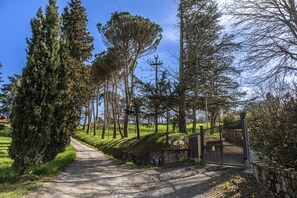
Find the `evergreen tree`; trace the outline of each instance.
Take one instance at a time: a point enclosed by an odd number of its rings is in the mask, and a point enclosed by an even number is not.
[[[182,73],[183,71],[182,87],[187,90],[185,97],[187,107],[192,109],[194,115],[193,118],[193,126],[196,126],[196,110],[200,108],[205,108],[205,101],[208,100],[208,107],[210,114],[212,127],[213,125],[214,127],[216,118],[222,108],[227,108],[235,104],[239,97],[243,94],[238,91],[239,85],[233,78],[236,77],[241,73],[232,65],[234,57],[232,56],[232,52],[238,48],[238,45],[232,41],[234,37],[233,35],[225,34],[223,32],[223,27],[219,25],[219,18],[221,17],[221,13],[219,12],[217,3],[213,0],[203,0],[199,1],[189,0],[182,0],[183,4],[181,4],[183,12],[183,48],[183,62]],[[195,127],[192,131],[196,131]]]
[[[87,30],[87,22],[88,22],[85,9],[82,5],[80,0],[71,0],[71,1],[64,10],[63,16],[63,32],[67,40],[69,51],[69,74],[68,84],[70,89],[69,94],[70,96],[69,101],[70,101],[68,109],[69,115],[68,114],[67,125],[68,131],[72,133],[74,132],[79,122],[82,106],[87,103],[90,97],[89,86],[91,82],[90,69],[85,64],[92,56],[92,50],[94,49],[93,42],[93,38]]]
[[[9,152],[10,156],[14,161],[13,166],[14,169],[22,174],[27,167],[39,165],[43,160],[44,155],[49,139],[49,128],[50,120],[48,119],[50,112],[48,112],[46,97],[47,91],[45,82],[47,70],[44,66],[46,59],[44,55],[47,51],[43,28],[44,19],[41,8],[38,11],[36,18],[32,19],[31,23],[32,33],[32,38],[27,40],[28,45],[27,54],[27,64],[23,71],[21,82],[20,86],[17,87],[17,94],[13,103],[12,136],[12,141]]]
[[[8,118],[11,118],[11,114],[13,101],[16,95],[16,89],[21,77],[20,75],[15,75],[13,76],[9,76],[8,78],[10,82],[7,84],[3,84],[1,91],[2,92],[0,96],[1,108],[1,114]]]
[[[44,161],[48,161],[54,159],[56,155],[60,152],[64,151],[66,147],[70,142],[70,133],[66,129],[66,120],[68,117],[68,109],[69,105],[68,94],[67,78],[68,74],[68,51],[66,42],[65,38],[61,35],[61,23],[60,16],[58,12],[58,8],[55,0],[50,0],[49,7],[48,5],[46,9],[44,25],[45,29],[45,34],[47,49],[49,50],[47,55],[48,59],[45,66],[48,70],[47,71],[47,80],[44,81],[49,83],[47,85],[48,92],[46,96],[48,107],[49,107],[48,111],[51,112],[50,122],[50,140],[48,143],[47,148],[45,152]]]
[[[64,39],[61,34],[61,27],[60,18],[55,0],[49,0],[49,4],[46,8],[46,13],[44,17],[41,9],[38,10],[37,17],[31,21],[32,33],[32,38],[28,41],[27,60],[27,64],[23,71],[20,85],[17,89],[17,94],[13,104],[12,135],[12,143],[10,149],[10,156],[14,159],[13,168],[21,173],[28,167],[33,166],[37,166],[54,158],[59,152],[64,150],[70,138],[64,129],[65,125],[67,101],[67,57],[67,52]]]
[[[125,106],[124,125],[124,137],[128,137],[129,131],[129,122],[131,110],[132,100],[134,93],[134,87],[135,77],[134,72],[137,65],[137,60],[141,57],[155,51],[162,37],[162,31],[161,27],[157,24],[141,16],[134,16],[127,12],[116,12],[112,14],[112,15],[110,20],[103,26],[99,23],[98,26],[99,32],[106,38],[106,42],[107,46],[115,48],[117,52],[121,52],[116,56],[118,57],[123,58],[122,62],[124,89]]]

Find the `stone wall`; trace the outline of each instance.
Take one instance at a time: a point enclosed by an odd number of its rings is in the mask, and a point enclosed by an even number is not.
[[[182,149],[180,150],[167,150],[154,152],[150,154],[150,163],[156,165],[156,166],[169,164],[174,163],[187,161],[189,158],[189,156],[188,149]]]
[[[295,171],[286,170],[278,168],[270,167],[266,164],[262,163],[252,163],[252,166],[254,171],[254,175],[258,181],[266,186],[270,192],[274,197],[285,198],[296,198],[297,196],[297,172]]]

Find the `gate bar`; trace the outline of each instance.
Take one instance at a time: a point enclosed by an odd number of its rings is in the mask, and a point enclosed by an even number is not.
[[[201,157],[201,163],[204,164],[205,164],[204,149],[204,134],[203,125],[201,125],[200,128],[200,134],[201,148],[201,154],[200,159]]]
[[[248,131],[247,127],[246,112],[243,112],[240,114],[241,122],[242,131],[243,143],[244,157],[246,168],[250,168],[250,153],[249,146]]]

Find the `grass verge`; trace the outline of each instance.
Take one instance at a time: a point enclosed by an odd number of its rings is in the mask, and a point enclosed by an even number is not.
[[[166,144],[166,134],[161,132],[156,134],[157,133],[152,133],[144,135],[139,139],[135,137],[126,138],[122,139],[102,139],[98,136],[94,136],[91,134],[86,134],[85,131],[80,130],[76,132],[74,137],[81,141],[86,143],[102,151],[106,154],[113,156],[115,158],[125,161],[134,161],[138,165],[149,165],[149,153],[156,151],[167,150],[188,149],[188,138],[186,134],[176,133],[170,133],[169,136],[170,144]]]
[[[0,130],[0,193],[0,198],[9,198],[18,197],[26,193],[31,190],[33,190],[40,186],[43,181],[49,178],[47,177],[53,176],[57,174],[63,170],[74,160],[76,155],[73,147],[71,146],[67,147],[65,152],[61,153],[52,161],[44,164],[39,167],[27,169],[25,173],[29,177],[22,177],[17,173],[13,171],[11,167],[13,160],[9,158],[8,151],[11,141],[10,135],[11,129],[7,124],[4,129]]]
[[[239,197],[262,198],[270,197],[270,195],[266,188],[262,185],[257,182],[253,175],[245,173],[244,172],[243,170],[239,171],[235,171],[233,174],[229,174],[229,179],[222,184],[218,186],[219,190],[223,193],[225,198],[235,198]]]

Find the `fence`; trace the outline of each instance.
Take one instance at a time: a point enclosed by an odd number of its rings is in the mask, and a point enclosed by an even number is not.
[[[239,125],[242,129],[237,129],[235,128],[229,129],[227,125],[221,125],[208,129],[204,129],[202,125],[200,128],[200,134],[195,134],[189,137],[189,157],[192,159],[198,158],[204,164],[211,163],[223,165],[236,165],[249,167],[250,165],[249,149],[248,144],[248,134],[246,120],[246,113],[241,113],[241,119],[232,123],[227,123],[233,126]],[[195,150],[198,148],[198,151]]]

